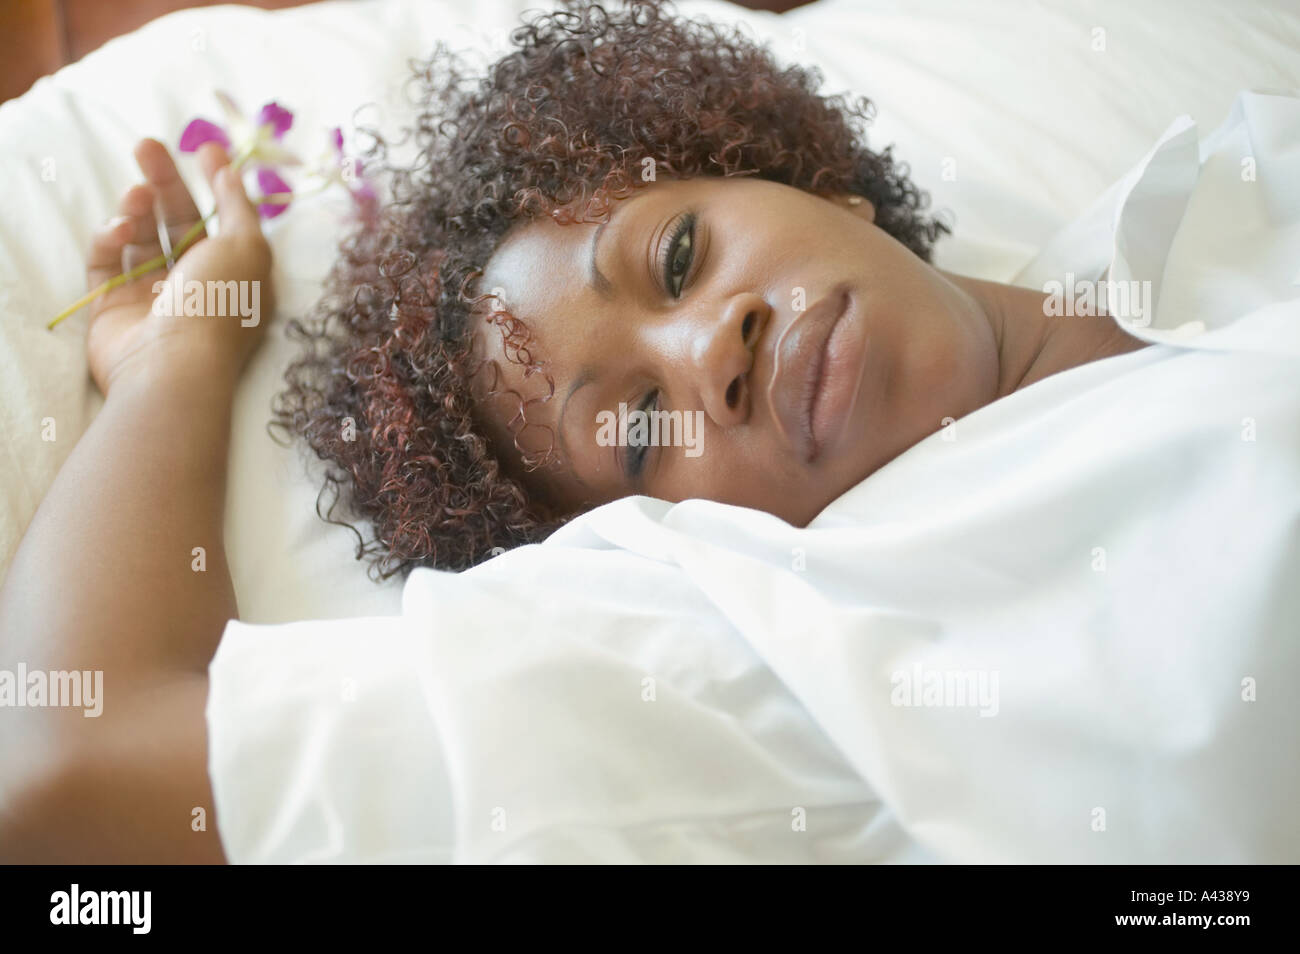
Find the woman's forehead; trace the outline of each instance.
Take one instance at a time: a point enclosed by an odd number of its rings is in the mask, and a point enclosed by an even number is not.
[[[595,225],[577,224],[561,226],[549,219],[537,219],[520,226],[505,238],[488,263],[480,282],[480,292],[497,296],[502,307],[521,320],[527,321],[553,311],[575,291],[584,239],[594,231]]]

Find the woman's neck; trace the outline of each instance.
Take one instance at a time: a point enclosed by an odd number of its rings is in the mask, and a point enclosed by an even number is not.
[[[988,321],[996,342],[999,370],[995,400],[1054,374],[1096,360],[1138,350],[1148,344],[1126,333],[1110,316],[1102,315],[1065,317],[1049,315],[1044,305],[1049,296],[1044,292],[942,272],[944,276],[971,299]]]

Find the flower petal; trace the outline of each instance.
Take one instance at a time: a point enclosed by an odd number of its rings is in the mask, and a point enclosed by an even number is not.
[[[214,95],[220,104],[229,122],[233,122],[244,117],[243,115],[231,96],[225,92],[220,90],[215,90]]]
[[[210,121],[196,117],[187,125],[180,138],[179,149],[183,152],[194,152],[202,145],[207,142],[217,142],[226,150],[231,149],[231,140],[223,129]]]
[[[259,167],[256,172],[257,183],[262,195],[267,196],[277,194],[292,194],[292,189],[287,182],[272,169],[265,167]],[[261,216],[268,219],[276,217],[286,211],[290,202],[287,200],[277,203],[268,202],[259,204],[258,209]]]
[[[263,106],[259,114],[257,122],[259,129],[264,129],[269,126],[271,135],[275,139],[279,141],[292,125],[293,121],[293,113],[273,101]]]
[[[260,164],[270,166],[297,166],[302,164],[302,160],[298,156],[272,140],[263,138],[257,142],[252,151],[252,159]]]
[[[252,134],[252,130],[248,118],[243,115],[235,101],[224,91],[216,90],[214,94],[221,106],[226,118],[225,128],[229,131],[230,138],[241,148],[247,144]]]
[[[330,133],[331,141],[334,147],[335,153],[342,157],[343,154],[343,145],[344,141],[342,132],[340,127],[334,127]]]

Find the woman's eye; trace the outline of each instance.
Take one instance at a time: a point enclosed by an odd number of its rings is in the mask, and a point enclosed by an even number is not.
[[[634,481],[639,479],[643,472],[651,443],[649,438],[652,415],[658,405],[659,393],[657,389],[649,394],[636,409],[642,417],[640,431],[636,427],[636,421],[629,428],[630,435],[638,433],[646,436],[646,440],[634,443],[629,439],[628,451],[625,458],[628,477]]]
[[[694,214],[686,214],[675,228],[667,245],[663,269],[665,286],[673,297],[680,297],[683,282],[690,269],[693,253],[693,245],[695,218]]]

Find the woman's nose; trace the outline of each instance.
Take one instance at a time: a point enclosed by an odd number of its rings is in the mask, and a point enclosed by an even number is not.
[[[755,348],[771,315],[771,308],[762,297],[751,293],[741,293],[731,297],[713,321],[705,320],[693,342],[693,369],[698,376],[698,390],[706,412],[719,427],[744,423],[751,410],[751,374],[755,358]]]

